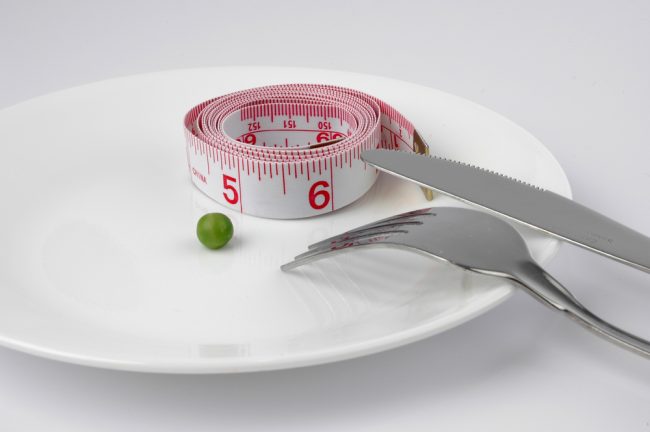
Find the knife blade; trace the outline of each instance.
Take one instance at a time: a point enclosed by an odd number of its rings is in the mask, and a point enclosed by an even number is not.
[[[543,231],[554,236],[644,271],[650,273],[650,238],[565,197],[513,178],[478,167],[434,156],[426,156],[392,150],[378,150],[366,150],[360,155],[364,161],[380,170],[429,188]]]

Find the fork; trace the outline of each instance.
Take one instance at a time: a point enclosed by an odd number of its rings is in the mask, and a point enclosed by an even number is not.
[[[638,354],[650,357],[650,342],[629,333],[596,316],[586,308],[563,286],[534,261],[523,238],[509,223],[489,214],[479,211],[453,207],[438,207],[417,210],[397,215],[368,224],[309,246],[308,251],[295,257],[294,261],[284,264],[280,269],[287,271],[311,262],[362,247],[385,247],[403,249],[419,253],[429,257],[447,262],[476,273],[500,277],[513,281],[542,303],[567,315],[593,332]]]

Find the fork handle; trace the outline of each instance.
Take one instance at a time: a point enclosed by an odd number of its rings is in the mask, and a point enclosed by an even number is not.
[[[533,262],[521,263],[513,275],[515,281],[524,287],[528,293],[548,306],[564,313],[593,332],[609,341],[617,344],[638,354],[650,358],[650,342],[637,336],[631,334],[611,324],[595,315],[587,309],[559,282],[550,275],[540,266]]]

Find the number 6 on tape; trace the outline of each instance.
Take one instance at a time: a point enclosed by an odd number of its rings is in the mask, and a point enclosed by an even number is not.
[[[188,163],[193,183],[203,192],[220,204],[247,214],[272,218],[302,218],[326,213],[348,205],[366,193],[376,179],[377,171],[360,160],[361,151],[380,147],[428,154],[428,148],[407,119],[393,108],[379,99],[355,90],[333,86],[313,84],[288,84],[263,87],[236,92],[203,102],[189,111],[184,120]]]
[[[328,182],[320,180],[312,184],[309,193],[309,202],[312,208],[316,210],[320,210],[326,207],[330,203],[331,199],[331,194],[326,190],[331,186]],[[321,203],[319,205],[316,201],[316,196],[323,196]],[[319,192],[315,189],[319,187],[323,187]]]

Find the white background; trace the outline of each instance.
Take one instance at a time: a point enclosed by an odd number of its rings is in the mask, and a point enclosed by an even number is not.
[[[389,76],[445,90],[480,103],[515,120],[548,146],[568,173],[576,200],[650,235],[650,3],[643,1],[543,1],[355,2],[351,0],[313,3],[302,1],[155,2],[151,1],[60,2],[0,0],[0,108],[62,88],[107,78],[157,70],[218,65],[282,65],[338,69]],[[599,430],[650,431],[650,362],[602,341],[521,293],[517,293],[511,300],[465,325],[418,343],[369,357],[299,370],[226,376],[167,376],[106,371],[54,362],[0,348],[0,431],[163,431],[253,430],[258,431],[471,430]],[[627,328],[650,339],[650,276],[565,244],[548,269],[590,307]]]

